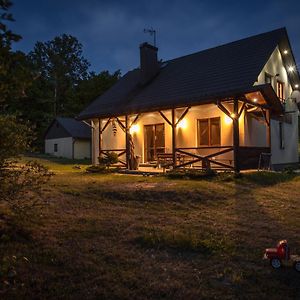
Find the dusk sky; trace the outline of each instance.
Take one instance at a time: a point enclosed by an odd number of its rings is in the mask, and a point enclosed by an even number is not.
[[[199,1],[193,0],[175,1],[141,0],[137,1],[67,0],[13,0],[14,5],[11,11],[17,21],[9,26],[17,33],[23,35],[23,40],[16,44],[14,48],[27,52],[31,51],[36,41],[47,41],[58,35],[65,33],[75,35],[83,45],[84,56],[91,62],[91,70],[98,72],[104,70],[115,71],[121,68],[122,74],[139,65],[139,44],[145,41],[152,42],[153,38],[144,33],[142,29],[152,27],[157,30],[157,45],[159,49],[159,58],[165,60],[192,53],[252,35],[282,27],[287,28],[298,66],[300,62],[300,0],[212,1]]]

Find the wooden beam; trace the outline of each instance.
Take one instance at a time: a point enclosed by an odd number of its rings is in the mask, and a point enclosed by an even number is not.
[[[137,114],[135,118],[131,124],[130,125],[130,129],[132,126],[133,125],[136,123],[140,116],[140,114]]]
[[[240,117],[243,112],[245,108],[246,104],[247,103],[243,102],[242,106],[238,114],[238,118],[240,118]]]
[[[130,127],[129,129],[129,124],[128,115],[126,115],[125,118],[125,135],[126,151],[126,167],[129,171],[130,167],[130,146],[129,133],[130,135],[129,131]]]
[[[167,123],[171,126],[172,126],[172,122],[170,122],[168,118],[165,116],[163,112],[159,111],[158,110],[159,113]]]
[[[270,110],[266,110],[266,117],[268,126],[267,129],[267,144],[270,149],[271,149],[271,121]]]
[[[236,173],[239,173],[240,169],[239,160],[239,125],[238,112],[239,114],[238,107],[239,103],[237,98],[235,98],[234,101],[234,110],[233,112],[235,116],[233,119],[233,145],[234,163],[234,168]]]
[[[232,119],[233,119],[230,112],[229,112],[223,104],[219,101],[217,103],[218,108],[229,117]]]
[[[120,121],[118,117],[117,116],[116,120],[122,130],[125,132],[125,128],[124,124]]]
[[[190,107],[187,107],[183,113],[178,120],[177,119],[176,125],[176,127],[179,123],[186,115],[190,109]]]
[[[172,156],[173,164],[173,168],[176,168],[177,159],[176,152],[176,128],[175,113],[175,109],[172,109],[172,127]]]
[[[101,127],[102,125],[102,121],[99,117],[98,121],[99,123],[99,146],[98,144],[99,150],[99,158],[101,157],[102,141],[102,131]]]
[[[110,122],[111,118],[109,118],[105,124],[102,130],[101,129],[101,133],[103,133],[105,129],[106,129]],[[99,130],[100,132],[100,129]]]

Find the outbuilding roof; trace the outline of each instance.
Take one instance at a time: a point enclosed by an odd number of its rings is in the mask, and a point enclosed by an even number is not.
[[[282,53],[286,49],[291,49],[286,29],[281,28],[276,30],[257,35],[192,54],[167,61],[162,63],[158,75],[146,85],[140,85],[140,69],[135,69],[127,73],[105,93],[99,97],[80,113],[78,119],[87,119],[95,117],[104,117],[143,112],[158,109],[164,109],[189,105],[205,103],[214,99],[246,92],[247,90],[251,90],[264,66],[277,46]],[[300,82],[299,74],[297,70],[294,74],[289,74],[292,84]],[[291,50],[291,55],[283,57],[284,63],[296,65]],[[270,93],[269,88],[259,87],[266,90]],[[275,93],[271,94],[276,98]]]
[[[76,120],[72,118],[62,117],[56,117],[51,123],[48,128],[45,134],[45,139],[53,138],[70,137],[81,139],[90,139],[91,137],[91,128],[86,124],[81,121]]]

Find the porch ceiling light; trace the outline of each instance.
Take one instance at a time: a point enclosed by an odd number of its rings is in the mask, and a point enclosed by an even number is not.
[[[257,98],[253,98],[253,102],[257,102],[258,99]]]
[[[183,119],[179,122],[177,126],[179,126],[177,127],[183,129],[187,128],[187,121],[185,118]]]
[[[139,125],[135,124],[131,126],[129,132],[130,130],[130,134],[138,133],[140,128]]]

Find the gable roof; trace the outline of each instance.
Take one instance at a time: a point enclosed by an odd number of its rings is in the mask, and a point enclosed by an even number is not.
[[[56,117],[51,123],[45,133],[45,138],[47,139],[51,138],[70,137],[81,139],[90,139],[91,137],[91,130],[89,126],[84,123],[80,121],[78,121],[72,118],[60,117]],[[64,129],[62,130],[57,129],[55,128],[59,128],[60,125]],[[58,124],[59,126],[57,127],[54,125]]]
[[[218,97],[226,95],[233,95],[253,88],[259,74],[275,49],[278,45],[281,51],[286,48],[291,49],[285,27],[276,30],[254,36],[171,60],[162,63],[159,74],[148,84],[144,86],[139,85],[140,75],[140,69],[135,69],[125,74],[114,86],[88,106],[85,110],[80,113],[78,119],[86,119],[94,117],[105,117],[117,115],[128,114],[158,109],[164,109],[188,105],[204,103]],[[290,77],[291,82],[300,82],[299,73],[295,72],[294,76]],[[274,92],[273,96],[277,98]]]

